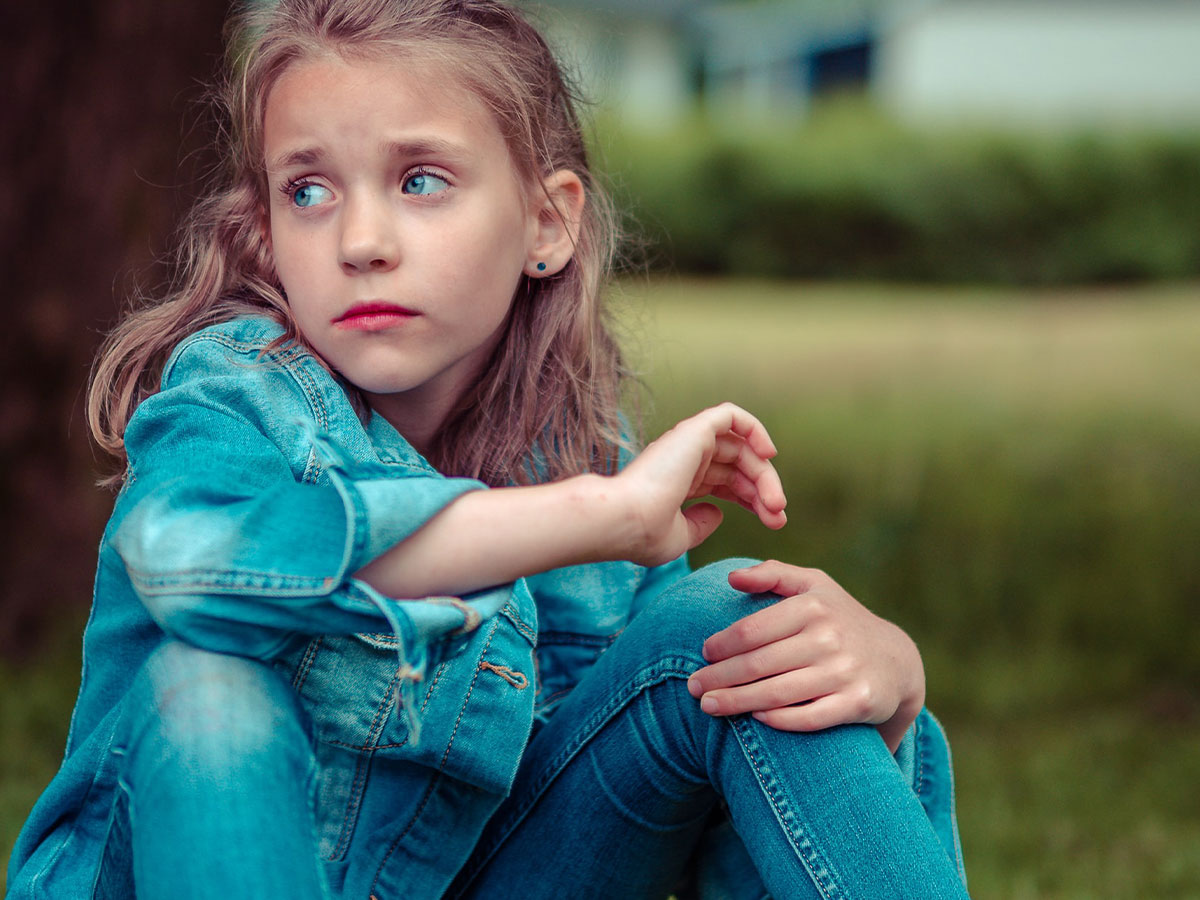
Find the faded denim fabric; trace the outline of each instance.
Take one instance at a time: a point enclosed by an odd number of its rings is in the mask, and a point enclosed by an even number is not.
[[[736,560],[710,565],[678,581],[645,607],[560,704],[554,716],[530,740],[511,793],[493,817],[448,895],[457,899],[586,897],[649,900],[675,895],[708,899],[774,897],[783,899],[854,898],[870,900],[961,900],[967,896],[954,822],[948,751],[935,721],[924,711],[904,740],[899,758],[891,756],[875,727],[853,724],[813,733],[780,732],[748,716],[714,717],[702,712],[685,687],[688,676],[704,664],[700,649],[705,637],[778,598],[774,594],[744,595],[728,586],[727,572],[752,561]]]
[[[132,733],[146,695],[147,662],[164,646],[177,643],[266,663],[293,685],[316,738],[318,840],[334,886],[352,876],[345,861],[359,854],[373,881],[385,880],[401,856],[391,847],[399,814],[387,794],[455,783],[489,799],[461,815],[481,823],[507,790],[532,724],[536,609],[523,581],[460,598],[390,599],[352,577],[357,568],[416,530],[452,499],[483,484],[438,474],[383,418],[372,414],[364,425],[337,380],[308,353],[292,345],[262,353],[283,331],[266,318],[245,318],[204,329],[181,342],[164,368],[161,391],[142,403],[127,428],[128,476],[102,540],[91,616],[85,633],[82,681],[62,767],[29,816],[9,862],[9,897],[91,897],[108,837],[121,826],[122,735]],[[646,572],[636,566],[615,564],[605,574],[612,583],[589,601],[629,611]],[[382,847],[351,847],[368,825],[390,832]],[[452,873],[469,849],[469,843],[434,866]],[[615,632],[623,624],[607,616],[603,628]],[[389,821],[363,822],[388,810]]]
[[[126,431],[129,473],[102,540],[91,616],[85,633],[82,681],[62,767],[32,811],[10,859],[7,897],[125,898],[158,894],[175,898],[256,896],[439,897],[468,861],[485,826],[493,836],[508,827],[495,813],[511,792],[544,769],[554,733],[597,739],[590,703],[607,691],[624,705],[644,688],[643,667],[611,683],[604,673],[638,658],[657,666],[651,628],[627,629],[633,616],[712,577],[688,578],[684,559],[650,571],[625,562],[571,567],[459,598],[388,599],[352,577],[360,566],[420,527],[455,497],[484,485],[439,474],[380,416],[361,420],[336,378],[308,353],[292,345],[264,351],[283,331],[264,318],[246,318],[214,326],[184,339],[165,366],[161,392],[142,403]],[[896,758],[943,842],[955,841],[948,755],[916,754],[916,728]],[[725,850],[700,853],[702,875],[720,858],[736,873],[746,851],[734,841]],[[719,874],[701,877],[714,898],[730,887]],[[838,858],[857,852],[849,837],[827,849]],[[609,647],[622,648],[605,671],[593,667]],[[524,896],[516,881],[491,896]],[[560,819],[541,819],[569,839]],[[155,778],[164,766],[187,777]],[[267,860],[293,860],[283,872]],[[589,896],[593,885],[562,895]],[[710,619],[684,615],[694,628]],[[698,643],[687,658],[698,668]]]

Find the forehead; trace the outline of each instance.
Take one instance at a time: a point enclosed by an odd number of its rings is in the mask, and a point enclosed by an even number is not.
[[[268,92],[264,109],[263,140],[268,163],[302,146],[336,137],[340,141],[402,142],[420,138],[459,143],[483,152],[500,153],[508,159],[507,147],[491,111],[448,64],[414,58],[347,57],[332,53],[295,60],[280,74]]]

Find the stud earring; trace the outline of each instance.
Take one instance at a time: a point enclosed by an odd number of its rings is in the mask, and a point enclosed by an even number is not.
[[[547,266],[545,262],[539,261],[536,265],[536,269],[540,272],[544,272],[546,270]]]

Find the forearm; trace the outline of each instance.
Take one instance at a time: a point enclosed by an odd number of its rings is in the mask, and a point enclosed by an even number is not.
[[[459,595],[506,582],[520,577],[563,566],[625,558],[635,541],[635,519],[618,495],[615,480],[596,475],[583,475],[544,485],[473,491],[454,500],[411,536],[390,548],[356,573],[357,577],[388,597],[422,597],[442,594]]]

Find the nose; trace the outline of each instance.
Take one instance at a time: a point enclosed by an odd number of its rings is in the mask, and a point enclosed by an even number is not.
[[[390,270],[399,262],[399,245],[397,232],[387,202],[382,198],[359,195],[347,197],[343,207],[339,250],[340,264],[347,273]]]

